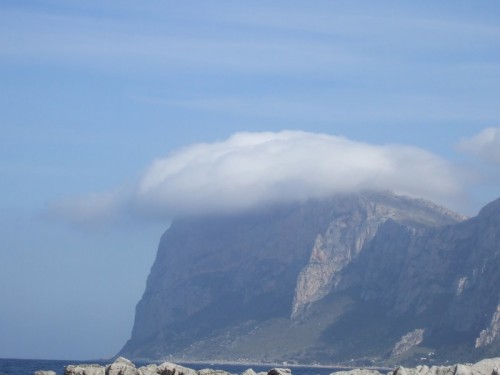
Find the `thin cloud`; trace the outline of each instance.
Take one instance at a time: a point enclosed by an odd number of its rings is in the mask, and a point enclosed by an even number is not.
[[[458,145],[458,149],[464,152],[496,165],[500,165],[500,127],[491,127],[482,130],[482,131],[467,139],[463,139]]]
[[[239,25],[233,25],[229,34],[222,29],[215,33],[205,31],[203,22],[196,26],[198,33],[191,31],[179,34],[166,27],[161,34],[155,29],[131,26],[119,18],[105,17],[84,17],[71,14],[51,14],[20,10],[5,10],[0,19],[9,31],[10,38],[0,38],[0,56],[9,61],[15,62],[30,59],[58,65],[81,64],[116,70],[123,66],[138,68],[149,68],[156,67],[155,71],[168,71],[172,67],[184,67],[188,65],[193,69],[197,67],[205,70],[209,68],[239,70],[250,72],[294,73],[329,69],[333,66],[341,66],[346,68],[353,63],[353,57],[326,42],[321,43],[313,40],[303,41],[278,36],[270,37],[269,35],[256,37],[246,35]],[[178,22],[175,18],[167,18],[171,23]],[[153,20],[163,24],[164,20]],[[237,33],[238,38],[231,37]]]
[[[399,145],[375,145],[353,141],[343,137],[297,131],[281,131],[283,132],[237,133],[220,142],[194,144],[154,161],[134,188],[125,194],[106,193],[102,197],[96,196],[74,200],[66,200],[57,204],[56,211],[67,219],[94,220],[103,216],[130,215],[136,217],[169,219],[179,216],[231,212],[251,209],[277,203],[291,202],[324,197],[337,193],[352,192],[363,190],[391,190],[397,193],[426,198],[439,202],[459,197],[462,192],[459,176],[450,164],[432,153],[415,147]]]
[[[500,27],[482,22],[460,23],[415,18],[410,8],[397,16],[371,15],[353,15],[337,6],[320,6],[306,12],[302,9],[276,6],[252,7],[252,13],[238,7],[221,10],[218,6],[209,6],[190,13],[190,27],[178,29],[164,25],[184,25],[182,5],[178,5],[168,12],[161,6],[157,9],[149,9],[146,26],[139,23],[136,14],[144,16],[144,6],[133,4],[133,11],[103,12],[108,15],[92,16],[92,4],[85,11],[69,10],[49,13],[27,10],[22,6],[3,9],[0,19],[8,37],[0,38],[0,54],[4,60],[16,62],[30,60],[55,64],[96,66],[115,71],[121,67],[129,74],[129,68],[169,72],[171,67],[181,68],[188,64],[193,69],[228,69],[250,73],[270,73],[284,75],[307,74],[330,75],[332,70],[347,72],[364,70],[367,60],[376,72],[389,64],[396,67],[403,62],[415,62],[416,56],[428,53],[440,55],[444,44],[448,55],[450,50],[467,58],[467,62],[481,62],[482,51],[488,52],[500,33]],[[448,68],[446,56],[441,56],[443,69]],[[475,53],[461,54],[469,51],[471,44]],[[149,12],[154,12],[162,17],[152,16]],[[301,32],[302,38],[295,37],[297,32]],[[206,14],[210,15],[211,22],[207,22]],[[424,61],[425,69],[431,68]],[[214,29],[213,23],[221,25]],[[471,42],[464,45],[463,39]]]
[[[117,189],[111,192],[95,193],[91,193],[86,196],[76,197],[67,197],[51,203],[47,209],[41,215],[40,219],[61,219],[84,229],[97,230],[118,224],[129,224],[131,221],[132,211],[129,206],[131,191],[125,193],[124,189]]]

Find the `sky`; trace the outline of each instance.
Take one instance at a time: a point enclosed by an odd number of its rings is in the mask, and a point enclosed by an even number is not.
[[[131,335],[135,305],[142,295],[161,235],[175,216],[231,212],[279,202],[295,201],[362,189],[389,189],[398,193],[428,199],[466,215],[475,215],[481,207],[500,196],[500,3],[496,1],[305,1],[189,1],[5,0],[0,3],[0,341],[0,358],[96,359],[113,357]]]

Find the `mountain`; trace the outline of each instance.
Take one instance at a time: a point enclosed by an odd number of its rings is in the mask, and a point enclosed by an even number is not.
[[[132,336],[119,354],[132,358],[220,361],[352,363],[390,364],[394,362],[411,363],[413,359],[432,361],[473,360],[483,355],[494,355],[500,347],[500,241],[500,199],[483,208],[476,217],[469,219],[427,201],[400,196],[387,192],[364,192],[271,207],[238,214],[185,218],[174,221],[162,237],[143,297],[137,306]]]

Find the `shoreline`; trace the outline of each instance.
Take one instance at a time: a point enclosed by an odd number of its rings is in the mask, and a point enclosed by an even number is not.
[[[242,361],[244,362],[230,361],[204,361],[188,360],[188,361],[177,359],[161,359],[157,360],[145,359],[136,359],[131,361],[158,363],[168,362],[178,364],[184,366],[195,365],[226,366],[224,365],[245,367],[249,366],[291,368],[314,368],[329,369],[352,370],[363,368],[364,369],[384,371],[393,371],[396,366],[388,367],[390,366],[372,366],[335,364],[312,364],[277,362],[250,362]]]

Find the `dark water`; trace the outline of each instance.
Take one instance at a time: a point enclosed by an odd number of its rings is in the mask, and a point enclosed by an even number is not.
[[[0,375],[32,375],[39,370],[50,370],[54,371],[59,375],[63,375],[65,366],[74,364],[95,363],[102,365],[108,364],[112,361],[86,361],[46,360],[14,359],[0,359]],[[252,368],[257,372],[270,370],[274,366],[270,365],[259,366],[253,365],[239,365],[217,364],[210,364],[183,364],[187,367],[195,369],[210,368],[224,370],[236,374],[240,374],[248,368]],[[343,370],[340,368],[308,367],[301,366],[280,366],[291,368],[293,375],[328,375],[334,371]],[[133,362],[138,367],[148,364],[144,362]]]

